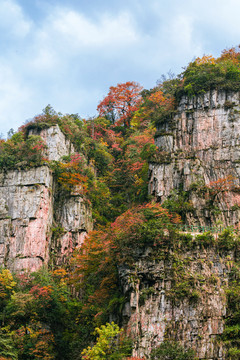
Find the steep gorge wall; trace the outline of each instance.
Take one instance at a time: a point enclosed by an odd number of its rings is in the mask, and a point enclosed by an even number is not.
[[[38,269],[44,264],[52,263],[61,264],[70,255],[74,248],[81,244],[88,231],[92,228],[91,211],[89,206],[84,200],[82,196],[75,192],[63,194],[55,182],[51,169],[47,165],[26,170],[14,170],[0,173],[0,265],[3,264],[12,270],[19,271],[26,269],[33,271]],[[73,149],[73,147],[60,130],[58,125],[50,128],[34,133],[41,136],[45,139],[48,146],[48,152],[46,155],[52,160],[60,160],[61,156],[69,155]]]
[[[229,225],[238,226],[240,217],[240,196],[239,187],[240,165],[240,93],[231,93],[224,91],[213,91],[203,95],[190,98],[185,96],[180,101],[176,114],[173,118],[158,125],[155,142],[159,149],[157,160],[150,164],[150,171],[149,192],[155,196],[158,201],[163,202],[174,192],[181,190],[188,193],[188,200],[192,207],[192,211],[188,211],[187,220],[189,224],[211,225],[220,222],[225,226]],[[225,178],[225,188],[229,180],[229,187],[231,191],[220,191],[212,200],[207,197],[205,186],[220,180],[223,184]]]
[[[220,253],[213,248],[203,249],[198,248],[194,249],[165,253],[161,252],[157,254],[155,250],[149,249],[140,256],[134,267],[130,268],[123,266],[119,269],[120,278],[125,296],[128,300],[123,310],[124,323],[128,334],[132,337],[134,344],[133,356],[149,358],[151,350],[159,346],[165,340],[177,341],[186,349],[193,349],[198,359],[221,360],[226,358],[226,350],[220,336],[223,332],[227,309],[227,300],[225,291],[229,283],[229,275],[235,259],[234,251]]]
[[[165,340],[177,341],[186,349],[194,349],[198,359],[225,360],[227,351],[221,336],[225,327],[225,320],[228,315],[228,305],[226,291],[230,286],[231,268],[237,265],[237,252],[228,250],[223,251],[214,245],[183,248],[179,239],[179,247],[166,252],[149,249],[139,256],[138,261],[130,268],[123,266],[118,269],[124,295],[127,299],[123,312],[123,321],[128,333],[134,340],[134,356],[149,358],[152,349],[156,348]],[[185,96],[181,99],[174,117],[158,124],[155,142],[158,147],[158,154],[149,166],[149,192],[161,203],[167,200],[178,205],[180,209],[187,204],[184,221],[191,225],[214,226],[233,226],[239,229],[240,212],[240,94],[223,91],[214,91],[191,98]]]

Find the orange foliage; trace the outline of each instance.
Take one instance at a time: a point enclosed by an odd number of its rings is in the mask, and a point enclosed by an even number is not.
[[[221,192],[228,191],[232,191],[238,187],[234,184],[234,182],[236,179],[234,176],[230,175],[229,175],[224,178],[220,178],[216,181],[213,181],[208,184],[208,188],[210,189],[212,194],[217,194]]]
[[[45,286],[41,287],[38,285],[34,285],[29,292],[31,294],[33,294],[36,299],[40,299],[42,300],[49,301],[51,298],[51,294],[53,290],[51,286]]]
[[[176,101],[173,95],[169,94],[165,94],[161,89],[158,89],[158,90],[151,94],[146,100],[144,104],[139,110],[140,111],[135,112],[133,119],[133,123],[136,123],[136,125],[140,126],[148,126],[149,123],[152,117],[157,114],[162,115],[170,113],[175,109],[175,101]]]
[[[205,55],[201,58],[198,57],[195,61],[196,65],[211,64],[216,64],[224,62],[230,60],[234,65],[239,64],[240,58],[240,53],[239,48],[240,50],[240,45],[237,47],[233,47],[229,49],[225,49],[223,50],[221,55],[219,58],[215,58],[211,55]]]
[[[83,161],[84,163],[82,156],[79,154],[73,154],[75,155],[71,155],[71,159],[70,161],[66,163],[61,163],[61,161],[58,165],[58,181],[65,189],[70,190],[74,189],[76,193],[77,192],[82,194],[86,192],[87,188],[87,180],[88,180],[87,176],[83,175]]]
[[[234,64],[239,64],[240,58],[240,53],[239,48],[240,50],[240,44],[237,48],[233,47],[229,49],[226,49],[222,51],[222,54],[218,60],[217,58],[217,62],[221,62],[227,60],[232,60],[230,61]]]
[[[154,129],[146,129],[140,134],[138,133],[130,137],[129,141],[130,143],[126,148],[124,163],[126,164],[126,170],[127,174],[131,174],[131,175],[142,170],[143,166],[148,163],[147,162],[144,154],[147,158],[147,153],[151,144],[154,145],[154,139],[153,137],[154,133]],[[141,152],[145,150],[145,153]]]
[[[166,111],[167,110],[172,109],[174,106],[175,101],[174,97],[168,94],[169,95],[164,95],[162,90],[159,90],[150,95],[149,100],[150,101],[157,107],[164,107]]]
[[[136,247],[144,247],[146,240],[148,246],[161,245],[164,236],[167,242],[168,232],[165,234],[163,230],[171,228],[171,224],[180,222],[180,217],[177,215],[172,215],[159,204],[151,203],[139,206],[128,210],[117,218],[111,225],[105,228],[105,231],[101,230],[91,232],[80,249],[75,254],[72,260],[75,270],[72,277],[72,281],[75,286],[85,287],[89,288],[89,278],[93,282],[92,273],[94,276],[95,288],[93,292],[88,298],[88,304],[85,306],[93,305],[97,313],[101,315],[101,306],[107,303],[107,299],[117,291],[117,276],[116,269],[118,264],[134,262],[134,254]],[[153,225],[156,229],[152,232]]]
[[[197,65],[210,64],[214,64],[216,63],[216,59],[213,56],[209,55],[205,55],[201,58],[198,57],[195,61],[195,62]]]
[[[65,188],[69,189],[73,186],[81,186],[82,190],[86,190],[87,186],[86,185],[87,177],[77,173],[66,173],[64,171],[58,179],[59,183],[61,183]]]

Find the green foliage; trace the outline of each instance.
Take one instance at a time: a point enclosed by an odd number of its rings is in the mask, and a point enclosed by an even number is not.
[[[177,97],[179,97],[184,93],[188,95],[188,96],[197,95],[213,89],[221,89],[233,91],[239,91],[240,87],[240,56],[239,49],[232,48],[228,50],[224,50],[219,58],[214,59],[212,56],[203,56],[203,58],[197,58],[195,61],[191,62],[183,73],[183,84],[176,90]]]
[[[0,140],[0,168],[5,170],[17,168],[23,168],[23,169],[34,166],[40,166],[44,161],[44,152],[46,147],[42,138],[33,134],[26,139],[25,140],[23,132],[15,133],[9,140],[5,141]]]
[[[181,190],[173,190],[167,200],[164,201],[163,206],[165,208],[169,210],[169,212],[179,214],[181,217],[183,222],[187,221],[186,220],[186,214],[190,212],[194,212],[194,208],[190,201],[188,201],[188,196],[190,195],[186,192]]]
[[[4,269],[0,275],[0,285],[2,298],[1,303],[1,326],[0,354],[13,359],[26,360],[43,359],[50,360],[54,359],[63,360],[68,360],[77,359],[84,346],[91,338],[87,324],[83,325],[85,321],[80,321],[80,311],[83,305],[80,301],[70,295],[66,271],[62,269],[56,270],[50,274],[45,268],[33,274],[18,274],[14,282],[11,273]],[[74,356],[77,350],[78,356]]]
[[[232,268],[230,273],[229,280],[229,286],[226,290],[227,304],[227,311],[225,321],[225,327],[222,335],[222,339],[224,343],[226,350],[227,355],[226,358],[229,359],[234,360],[239,358],[240,350],[239,338],[240,334],[240,290],[239,281],[240,277],[239,262],[237,262]]]
[[[185,246],[187,249],[191,249],[192,248],[193,240],[193,236],[191,234],[187,233],[179,233],[178,236],[178,240],[181,245],[184,249]]]
[[[234,360],[238,360],[240,357],[240,349],[236,347],[233,347],[229,349],[228,352],[228,359]]]
[[[95,329],[95,333],[99,335],[97,338],[96,343],[93,347],[89,347],[83,350],[82,354],[82,358],[88,360],[115,360],[119,359],[120,360],[127,356],[131,354],[131,347],[128,342],[124,339],[120,339],[120,335],[123,330],[119,328],[119,326],[113,322],[111,324],[107,323],[107,324]]]
[[[200,235],[196,235],[194,241],[195,244],[201,246],[199,247],[204,248],[213,247],[216,242],[216,241],[212,233],[211,232],[207,232]]]
[[[184,350],[184,348],[176,342],[165,341],[156,349],[152,350],[151,355],[151,360],[194,360],[194,352],[192,349]]]
[[[63,227],[59,226],[55,227],[54,227],[50,230],[52,230],[52,236],[54,239],[58,239],[60,236],[64,234],[65,230]]]
[[[7,360],[7,359],[16,360],[18,359],[18,354],[17,350],[15,346],[14,339],[14,332],[10,332],[9,329],[10,328],[5,327],[0,330],[0,359]]]
[[[228,229],[224,229],[222,233],[218,235],[218,248],[221,250],[232,250],[236,248],[239,244],[239,238],[236,237],[231,229],[227,228]]]
[[[172,300],[173,304],[175,304],[186,299],[192,304],[197,303],[200,297],[200,293],[198,288],[196,287],[197,279],[188,269],[189,264],[187,259],[183,259],[177,255],[176,251],[169,260],[171,263],[171,269],[172,285],[170,290],[168,290],[166,294],[168,298]]]
[[[89,188],[88,197],[92,206],[92,213],[96,224],[106,225],[110,219],[114,216],[114,211],[112,203],[112,196],[109,188],[106,183],[104,178],[98,178],[88,179],[88,190]]]

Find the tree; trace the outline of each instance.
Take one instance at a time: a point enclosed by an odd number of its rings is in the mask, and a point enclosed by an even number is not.
[[[100,103],[97,108],[100,116],[106,116],[113,124],[120,125],[124,124],[125,128],[130,126],[130,120],[133,112],[137,110],[142,100],[141,92],[143,88],[139,84],[135,82],[126,82],[118,85],[114,87],[110,87],[108,94]]]
[[[89,347],[83,350],[82,354],[82,358],[86,360],[102,360],[106,359],[111,360],[119,360],[128,355],[131,350],[124,339],[120,339],[120,335],[123,330],[119,328],[119,326],[113,322],[111,324],[107,323],[107,324],[95,329],[95,333],[98,334],[97,342],[93,347]]]

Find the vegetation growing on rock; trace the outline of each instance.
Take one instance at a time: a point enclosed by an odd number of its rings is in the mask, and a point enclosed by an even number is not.
[[[207,185],[201,182],[192,184],[188,192],[179,188],[174,191],[162,205],[152,201],[147,189],[149,160],[160,164],[170,162],[172,154],[156,147],[154,143],[155,126],[167,121],[170,129],[164,135],[172,136],[172,119],[182,95],[195,96],[214,89],[240,91],[240,52],[236,49],[225,50],[218,59],[205,56],[190,63],[181,75],[175,78],[166,79],[150,90],[142,90],[138,84],[130,82],[110,88],[109,94],[99,103],[99,117],[85,121],[76,114],[64,115],[57,113],[48,105],[42,113],[23,126],[7,140],[0,141],[0,167],[2,171],[40,166],[43,162],[52,168],[62,196],[67,196],[72,192],[79,194],[92,206],[95,223],[94,231],[89,234],[80,250],[75,252],[66,268],[58,268],[49,272],[45,269],[33,274],[12,275],[7,269],[1,269],[0,276],[1,339],[0,344],[0,355],[2,359],[73,359],[130,359],[131,350],[119,327],[124,324],[122,312],[128,297],[123,291],[118,269],[123,268],[132,275],[131,282],[139,296],[136,308],[143,306],[156,291],[153,285],[146,287],[141,281],[144,276],[136,265],[139,259],[146,258],[153,266],[162,261],[166,269],[170,269],[164,281],[171,281],[171,287],[166,289],[166,297],[172,304],[187,303],[194,308],[208,290],[214,292],[221,280],[215,273],[203,278],[197,271],[193,274],[190,269],[194,259],[191,254],[214,252],[230,273],[230,285],[226,292],[228,307],[225,330],[220,340],[225,344],[229,359],[237,359],[240,353],[238,340],[240,331],[239,304],[239,266],[236,254],[239,250],[239,233],[229,227],[219,234],[206,233],[194,235],[183,232],[176,227],[182,221],[187,221],[187,215],[195,210],[189,198],[189,192],[199,192],[207,198],[210,211],[221,211],[214,208],[214,199],[228,191],[239,192],[233,178],[227,177],[216,180]],[[58,161],[49,161],[45,155],[46,146],[41,136],[29,134],[33,130],[41,130],[58,125],[77,151]],[[194,359],[193,351],[181,347],[178,343],[166,341],[160,347],[152,351],[150,359]],[[53,230],[53,235],[56,239],[63,231],[60,223]],[[109,324],[110,316],[120,325]],[[225,109],[232,109],[233,104],[225,103]],[[172,336],[171,328],[166,335]]]

